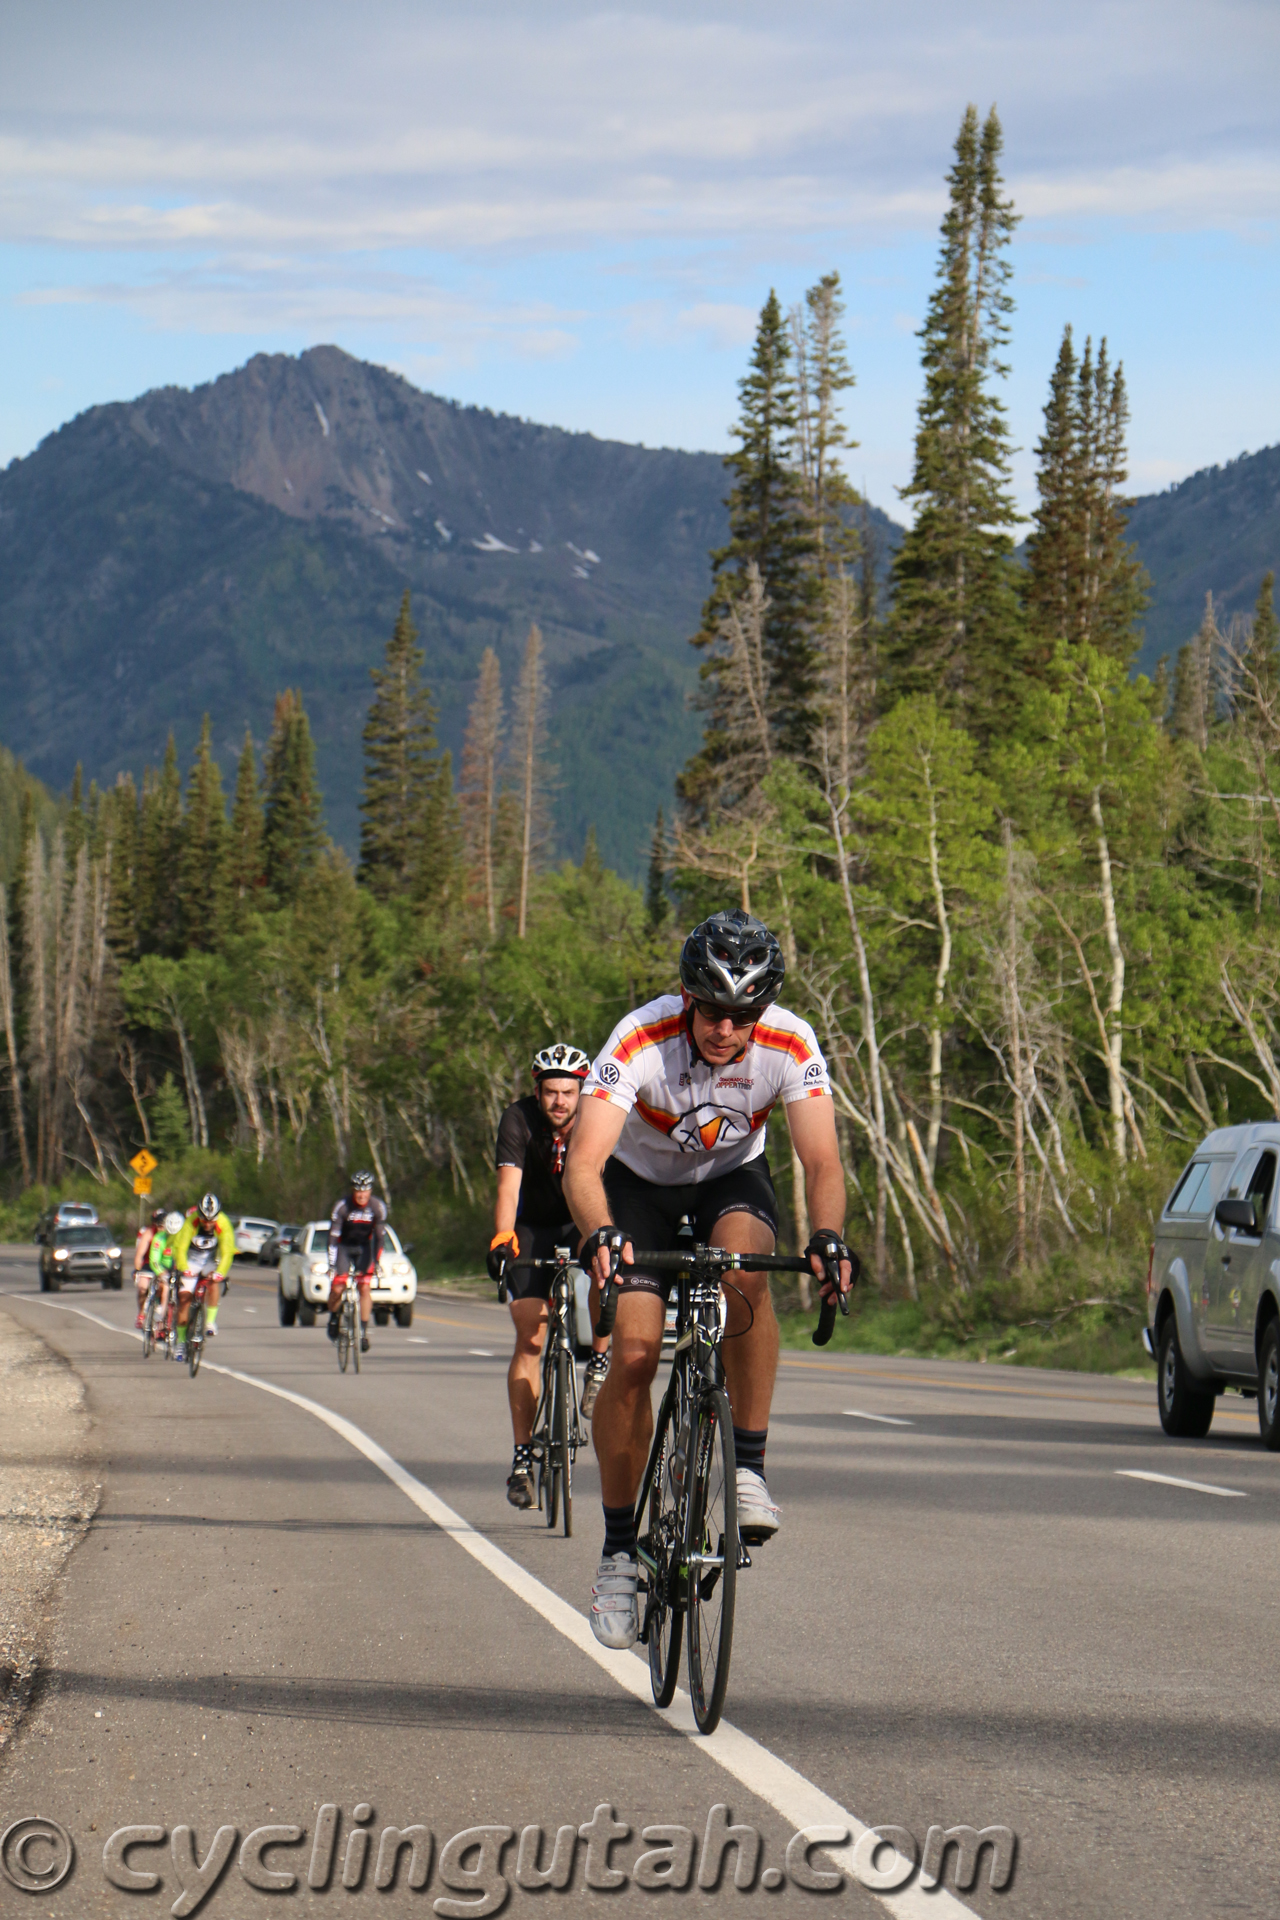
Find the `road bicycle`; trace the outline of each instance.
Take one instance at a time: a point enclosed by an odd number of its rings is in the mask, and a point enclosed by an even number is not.
[[[632,1266],[619,1266],[618,1274],[675,1270],[677,1293],[676,1345],[669,1379],[656,1421],[652,1447],[636,1501],[637,1555],[642,1575],[643,1612],[638,1640],[647,1647],[653,1697],[660,1707],[669,1706],[675,1694],[682,1638],[687,1634],[687,1669],[695,1724],[704,1735],[713,1732],[722,1714],[729,1676],[738,1571],[753,1564],[738,1526],[732,1413],[725,1388],[722,1352],[728,1313],[721,1280],[734,1271],[812,1272],[806,1257],[733,1253],[694,1241],[691,1221],[684,1217],[676,1235],[687,1244],[674,1251],[636,1252]],[[825,1346],[835,1326],[836,1300],[824,1300],[812,1339]],[[606,1286],[596,1332],[611,1333],[617,1301],[616,1279]],[[839,1293],[835,1263],[827,1263],[827,1278],[836,1283],[840,1312],[848,1314],[848,1296]],[[859,1262],[851,1255],[855,1280]]]
[[[142,1338],[142,1354],[145,1359],[150,1357],[156,1343],[158,1322],[160,1327],[159,1336],[162,1340],[165,1336],[163,1322],[166,1316],[160,1305],[159,1296],[161,1283],[159,1277],[152,1272],[144,1300]]]
[[[572,1332],[574,1304],[572,1249],[558,1246],[552,1258],[515,1261],[512,1268],[552,1272],[547,1332],[543,1347],[540,1397],[535,1414],[531,1446],[538,1469],[537,1488],[539,1511],[545,1511],[547,1528],[554,1529],[562,1514],[564,1538],[572,1536],[572,1471],[577,1449],[587,1445],[589,1437],[581,1419]],[[500,1303],[507,1303],[506,1277],[498,1282]]]
[[[345,1374],[350,1363],[358,1375],[360,1369],[360,1341],[362,1331],[359,1316],[359,1289],[358,1278],[352,1271],[348,1271],[339,1313],[337,1347],[339,1370]]]
[[[205,1340],[207,1336],[207,1294],[210,1283],[216,1276],[206,1273],[197,1276],[192,1292],[187,1324],[187,1338],[185,1344],[186,1360],[190,1376],[194,1379],[199,1371]],[[176,1278],[172,1288],[177,1293]],[[181,1357],[181,1347],[178,1347],[178,1357]],[[176,1342],[176,1326],[174,1337]]]

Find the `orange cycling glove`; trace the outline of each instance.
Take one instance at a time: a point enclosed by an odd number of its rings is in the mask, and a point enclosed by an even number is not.
[[[494,1235],[491,1241],[487,1261],[488,1270],[491,1278],[496,1281],[501,1280],[506,1267],[518,1251],[518,1242],[517,1233],[513,1230],[505,1230]]]

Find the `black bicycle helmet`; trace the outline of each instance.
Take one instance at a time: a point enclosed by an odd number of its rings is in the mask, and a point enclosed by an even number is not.
[[[366,1170],[358,1170],[351,1175],[350,1184],[353,1191],[360,1190],[372,1191],[374,1184],[374,1176]]]
[[[681,983],[694,998],[731,1010],[769,1006],[778,998],[785,974],[785,964],[778,940],[761,921],[740,908],[715,914],[691,931],[683,946],[680,964]]]

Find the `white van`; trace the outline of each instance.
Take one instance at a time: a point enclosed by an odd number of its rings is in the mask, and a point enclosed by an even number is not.
[[[1267,1449],[1280,1450],[1280,1228],[1277,1218],[1280,1122],[1258,1122],[1214,1131],[1202,1143],[1176,1183],[1157,1223],[1148,1275],[1148,1323],[1143,1342],[1158,1364],[1158,1411],[1166,1434],[1202,1438],[1210,1428],[1216,1397],[1230,1384],[1257,1398],[1261,1436]]]

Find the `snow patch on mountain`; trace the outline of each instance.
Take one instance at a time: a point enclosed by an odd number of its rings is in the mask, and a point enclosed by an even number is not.
[[[313,404],[321,427],[324,439],[330,437],[331,427],[325,412],[319,400],[314,400]]]

